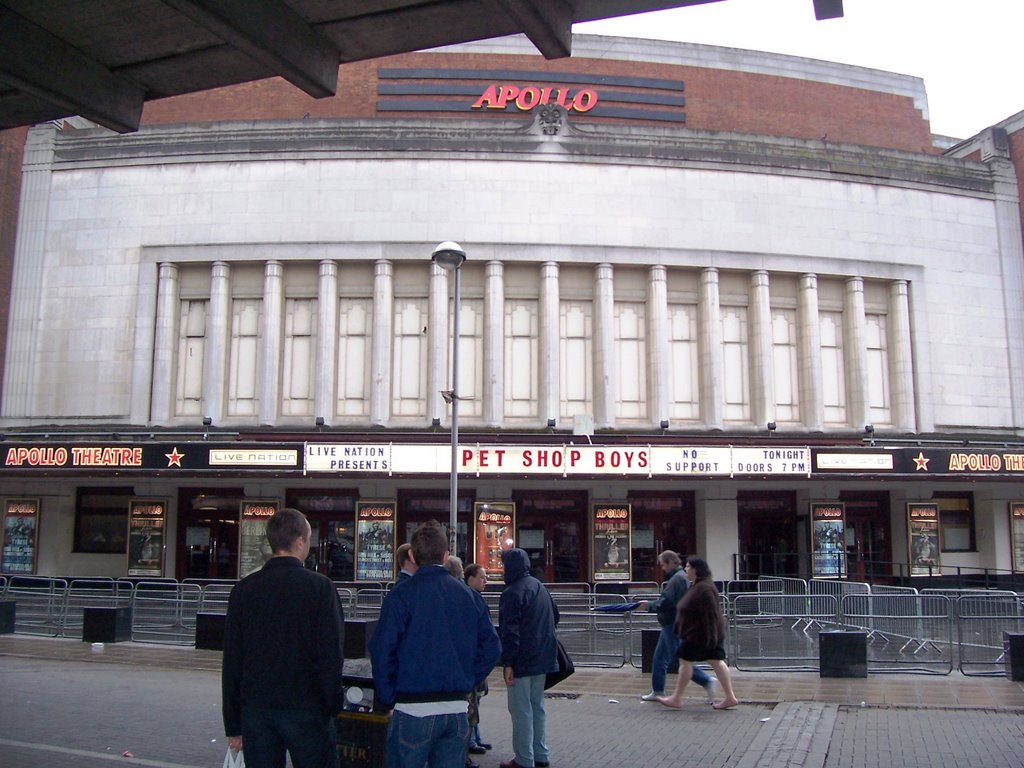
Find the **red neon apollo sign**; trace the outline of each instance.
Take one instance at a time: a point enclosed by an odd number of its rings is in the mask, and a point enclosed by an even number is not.
[[[581,89],[573,93],[567,88],[553,88],[549,86],[502,84],[491,84],[472,105],[472,109],[505,109],[510,105],[521,111],[529,111],[538,106],[554,103],[565,109],[581,113],[590,112],[597,104],[599,99],[596,91],[592,89]]]

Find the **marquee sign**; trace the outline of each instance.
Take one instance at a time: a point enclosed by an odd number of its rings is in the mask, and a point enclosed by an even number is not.
[[[726,477],[735,476],[809,476],[811,464],[810,448],[804,447],[774,447],[766,448],[732,447],[599,446],[570,444],[566,445],[459,445],[458,450],[458,472],[474,475],[542,475],[565,476],[585,475]],[[389,474],[447,473],[451,466],[451,445],[418,445],[322,444],[310,443],[306,445],[305,468],[306,473],[332,473],[361,472]]]
[[[221,444],[201,442],[157,443],[86,443],[53,442],[36,444],[0,443],[0,474],[16,471],[115,473],[142,471],[192,472],[262,470],[269,469],[297,471],[301,469],[301,447],[297,445],[251,444]]]

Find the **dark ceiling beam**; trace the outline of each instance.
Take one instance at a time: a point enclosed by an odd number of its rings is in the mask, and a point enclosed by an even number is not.
[[[220,37],[226,42],[315,98],[331,97],[336,91],[340,54],[335,46],[281,0],[262,0],[256,3],[249,0],[162,0],[167,4]]]
[[[56,112],[79,115],[120,133],[138,130],[145,94],[141,87],[112,73],[108,69],[58,38],[4,6],[0,6],[0,27],[3,31],[4,42],[0,46],[0,78],[11,86],[57,107]]]
[[[550,59],[567,57],[571,55],[571,45],[573,14],[573,8],[564,0],[497,0],[503,9],[521,28],[523,32],[545,58]]]
[[[844,17],[843,0],[813,0],[815,14],[816,20],[823,20]]]

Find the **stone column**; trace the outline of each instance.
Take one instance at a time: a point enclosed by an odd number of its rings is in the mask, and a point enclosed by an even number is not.
[[[150,418],[153,423],[159,425],[169,424],[173,418],[176,387],[174,362],[178,344],[177,326],[180,311],[179,282],[179,273],[177,265],[169,263],[159,264],[157,295],[157,304],[154,339]]]
[[[848,423],[855,428],[861,428],[871,422],[868,398],[868,385],[866,323],[863,280],[859,277],[848,278],[845,286],[843,320],[844,342],[844,360],[846,372]]]
[[[908,283],[904,280],[896,280],[890,286],[888,334],[889,368],[890,378],[892,424],[898,430],[904,432],[912,432],[916,430],[913,362],[912,351]]]
[[[550,419],[558,419],[560,415],[560,390],[559,332],[560,311],[559,268],[557,262],[545,262],[540,266],[539,347],[540,389],[539,416],[543,423]]]
[[[390,420],[391,406],[391,349],[393,337],[394,313],[393,278],[393,266],[390,261],[381,259],[376,262],[374,274],[373,335],[371,346],[371,390],[370,419],[372,424],[385,427]]]
[[[283,265],[280,261],[270,260],[265,265],[263,307],[262,319],[263,323],[261,343],[262,351],[262,367],[259,373],[259,419],[261,425],[276,425],[280,409],[281,387],[281,366],[283,335],[284,298],[283,277]]]
[[[721,429],[723,424],[724,406],[724,394],[722,378],[723,360],[721,314],[719,292],[719,277],[717,268],[706,268],[701,274],[698,307],[699,340],[698,349],[700,373],[700,407],[701,419],[707,429]]]
[[[503,422],[504,402],[504,273],[502,261],[491,261],[486,264],[485,272],[483,361],[483,416],[487,427],[501,427]]]
[[[649,374],[649,396],[648,413],[654,427],[659,427],[662,420],[668,420],[670,411],[670,352],[667,291],[667,268],[661,264],[649,267],[648,296]]]
[[[335,260],[325,259],[319,263],[317,345],[315,367],[314,416],[324,417],[325,425],[331,425],[337,409],[337,388],[336,383],[339,297],[338,288],[338,268]]]
[[[18,418],[33,416],[36,387],[36,341],[38,333],[40,308],[42,304],[45,241],[48,227],[52,170],[55,148],[56,129],[52,125],[33,127],[27,135],[22,168],[21,187],[10,301],[2,411],[4,417]]]
[[[428,305],[427,402],[427,415],[430,420],[438,419],[443,422],[447,421],[447,408],[441,396],[441,391],[451,388],[448,383],[450,372],[448,363],[450,349],[448,284],[446,271],[440,266],[431,261],[428,294]]]
[[[798,337],[798,366],[801,421],[804,427],[812,431],[822,431],[824,420],[823,387],[820,328],[817,281],[816,274],[804,274],[800,279],[797,313]]]
[[[614,284],[613,266],[607,262],[595,266],[594,279],[593,326],[594,330],[593,347],[593,372],[594,390],[593,394],[595,423],[596,428],[611,428],[615,427],[618,377],[615,349]]]
[[[759,430],[765,428],[767,423],[774,420],[775,408],[773,334],[769,287],[769,276],[767,271],[759,270],[752,273],[750,280],[750,306],[748,332],[750,371],[750,413],[752,422]]]
[[[203,417],[210,417],[215,425],[222,422],[225,410],[227,383],[227,365],[230,324],[231,299],[230,294],[230,267],[226,262],[219,261],[212,263],[211,272],[209,312],[207,319],[207,338],[203,377]]]

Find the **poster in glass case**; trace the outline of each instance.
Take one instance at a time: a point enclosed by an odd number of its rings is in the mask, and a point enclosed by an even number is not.
[[[832,502],[811,503],[812,547],[813,577],[841,577],[846,575],[845,504]]]
[[[0,552],[0,572],[7,574],[32,574],[36,573],[39,511],[39,499],[6,499],[4,508],[3,525],[3,546]]]
[[[1010,539],[1012,551],[1012,563],[1013,571],[1019,573],[1024,572],[1024,502],[1010,502],[1010,514],[1011,532]]]
[[[908,521],[908,535],[910,570],[910,576],[933,575],[941,573],[939,538],[939,506],[935,503],[907,503]]]
[[[164,549],[164,537],[167,503],[163,500],[141,499],[132,499],[129,504],[128,529],[128,560],[127,575],[132,576],[153,576],[158,577],[163,575]]]
[[[480,502],[474,503],[474,562],[481,565],[486,569],[488,582],[503,582],[504,576],[501,552],[514,547],[515,515],[515,502]]]
[[[592,507],[591,524],[593,535],[593,581],[631,581],[631,533],[630,529],[631,505],[627,503],[594,503]]]
[[[241,502],[240,507],[239,579],[261,568],[272,557],[272,551],[266,536],[266,523],[278,510],[278,502],[274,500],[247,500]]]
[[[392,500],[384,501],[358,501],[356,507],[356,545],[355,572],[357,581],[367,581],[388,582],[395,579],[395,546],[396,502]]]

